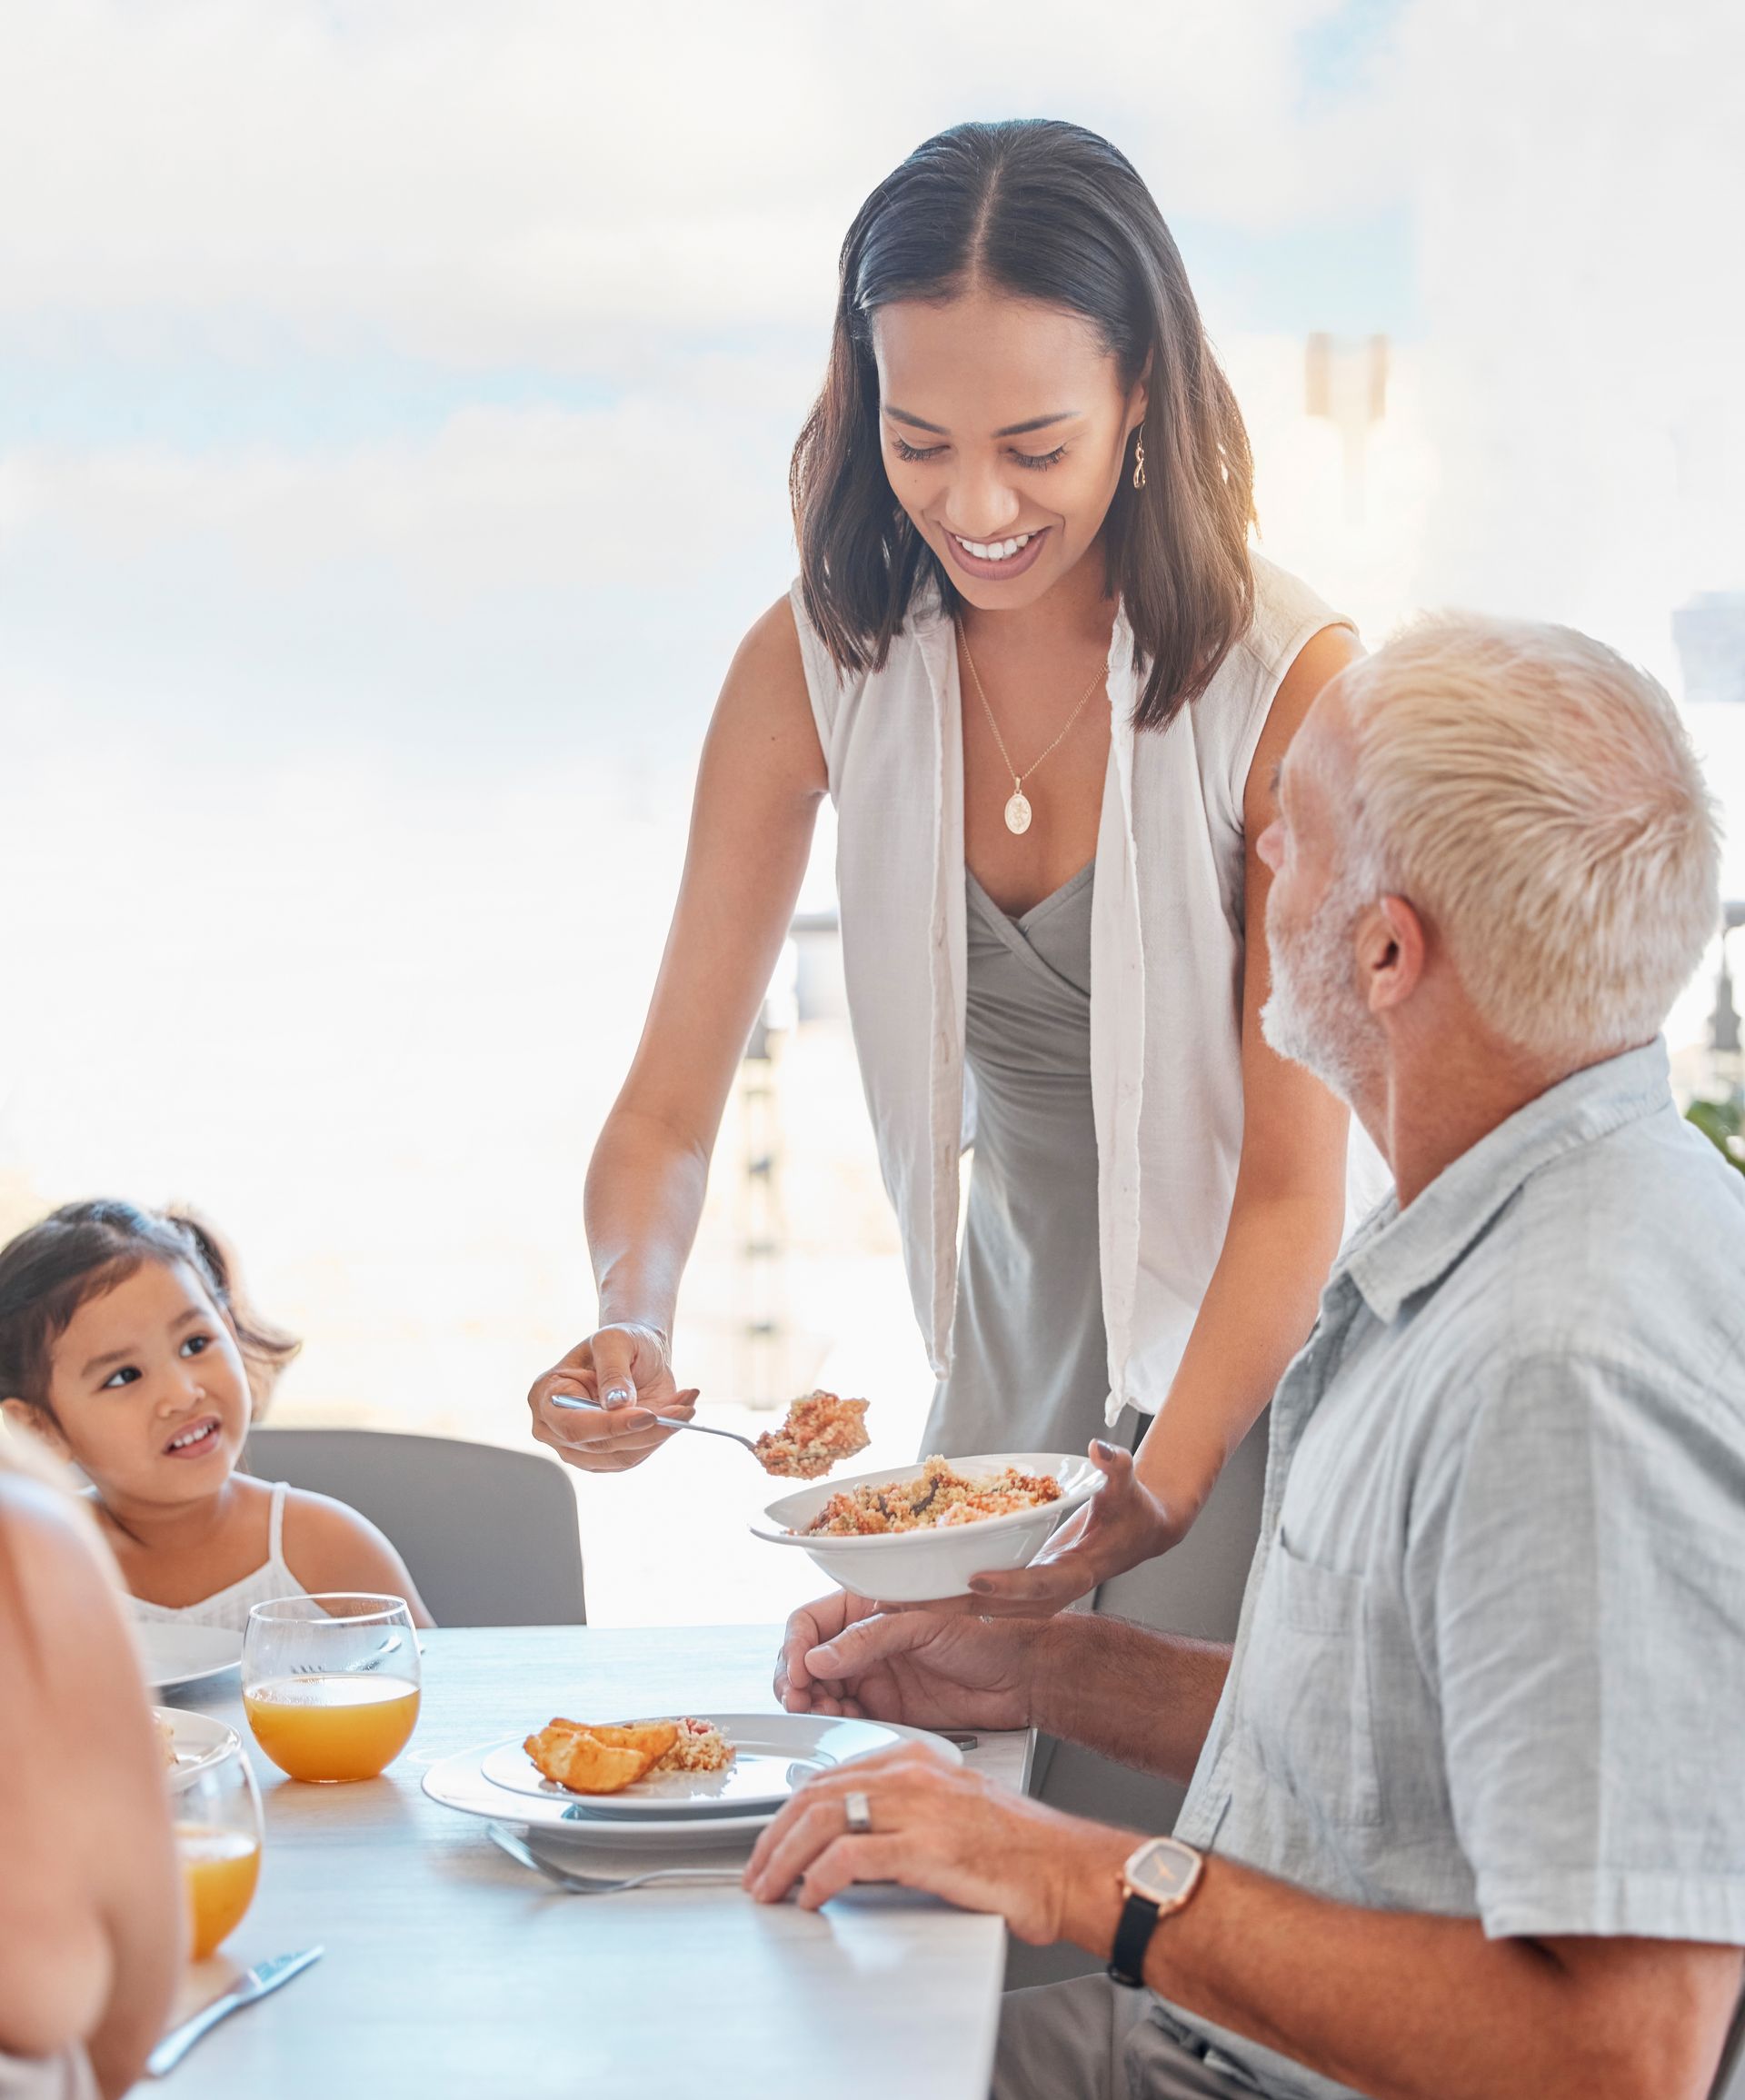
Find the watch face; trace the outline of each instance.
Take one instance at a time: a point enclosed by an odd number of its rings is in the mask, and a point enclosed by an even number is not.
[[[1171,1838],[1159,1838],[1138,1849],[1126,1863],[1125,1877],[1132,1889],[1162,1907],[1174,1902],[1192,1886],[1201,1864],[1197,1855],[1186,1846]]]

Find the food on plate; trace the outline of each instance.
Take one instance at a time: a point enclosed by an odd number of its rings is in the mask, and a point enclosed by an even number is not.
[[[637,1748],[607,1745],[588,1730],[553,1724],[524,1740],[524,1748],[542,1775],[572,1791],[591,1796],[616,1793],[643,1776],[653,1760],[652,1755]]]
[[[734,1750],[714,1724],[687,1717],[677,1720],[633,1724],[583,1724],[559,1717],[523,1743],[527,1756],[544,1777],[573,1792],[593,1795],[615,1793],[644,1777],[677,1771],[711,1772],[724,1769],[734,1761]]]
[[[174,1770],[179,1762],[173,1721],[165,1711],[154,1707],[153,1718],[163,1764],[166,1769]]]
[[[942,1456],[928,1457],[918,1478],[881,1486],[869,1484],[836,1492],[796,1536],[872,1536],[966,1524],[1048,1504],[1062,1498],[1061,1485],[1052,1476],[1028,1474],[1011,1465],[996,1475],[972,1477],[958,1473]]]
[[[652,1770],[676,1745],[679,1724],[668,1721],[631,1724],[588,1724],[557,1718],[549,1726],[568,1731],[586,1733],[612,1747],[631,1749],[648,1756]]]
[[[678,1771],[706,1773],[724,1770],[734,1763],[735,1750],[716,1725],[705,1720],[688,1717],[677,1721],[678,1739],[652,1769],[653,1774]]]
[[[869,1402],[863,1399],[847,1399],[820,1388],[791,1403],[784,1423],[776,1430],[764,1432],[755,1440],[754,1451],[766,1471],[773,1475],[801,1478],[815,1478],[829,1471],[835,1464],[865,1449],[870,1442],[863,1421]]]

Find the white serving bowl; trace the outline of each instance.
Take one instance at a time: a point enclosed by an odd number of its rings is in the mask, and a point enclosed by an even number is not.
[[[866,1537],[796,1536],[835,1493],[863,1486],[884,1486],[918,1478],[926,1468],[918,1464],[815,1483],[768,1505],[763,1520],[751,1525],[754,1535],[776,1545],[800,1548],[833,1583],[858,1595],[895,1603],[916,1603],[966,1595],[972,1575],[1024,1568],[1034,1558],[1058,1524],[1098,1490],[1104,1476],[1086,1458],[1053,1453],[1013,1452],[952,1458],[952,1468],[969,1477],[996,1476],[1009,1467],[1057,1478],[1062,1489],[1061,1498],[1042,1506],[963,1524]]]

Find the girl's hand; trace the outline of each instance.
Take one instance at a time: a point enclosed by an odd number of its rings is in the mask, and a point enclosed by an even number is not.
[[[1098,1439],[1089,1447],[1091,1459],[1105,1476],[1103,1486],[1049,1541],[1038,1559],[1023,1569],[982,1574],[971,1578],[972,1597],[943,1607],[986,1616],[1050,1616],[1094,1590],[1101,1583],[1171,1548],[1185,1535],[1189,1523],[1172,1517],[1161,1500],[1139,1479],[1131,1453]]]
[[[676,1432],[659,1426],[653,1418],[657,1414],[691,1418],[698,1390],[676,1388],[664,1338],[653,1326],[622,1322],[600,1329],[535,1381],[528,1395],[534,1438],[551,1447],[563,1461],[589,1472],[616,1472],[636,1466]],[[602,1408],[568,1409],[552,1405],[554,1396],[571,1396],[604,1403]]]

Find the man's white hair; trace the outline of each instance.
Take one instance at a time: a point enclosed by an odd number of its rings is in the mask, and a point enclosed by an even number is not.
[[[1352,831],[1344,869],[1373,895],[1400,894],[1439,932],[1480,1015],[1503,1039],[1525,1051],[1579,1064],[1653,1038],[1719,925],[1718,816],[1682,723],[1663,688],[1604,645],[1570,628],[1465,614],[1438,614],[1416,622],[1341,678],[1353,741]]]

